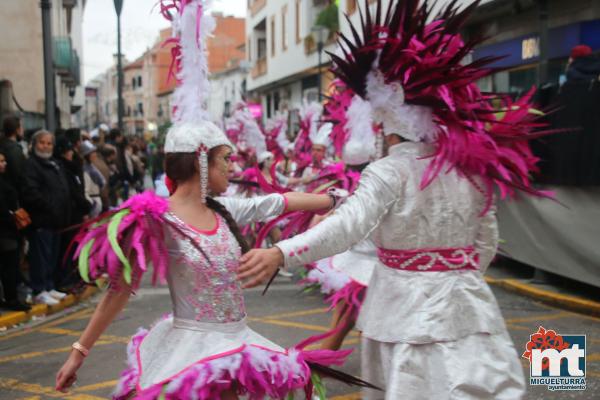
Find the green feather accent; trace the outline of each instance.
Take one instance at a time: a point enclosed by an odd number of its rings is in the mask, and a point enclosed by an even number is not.
[[[313,384],[314,388],[314,390],[318,396],[320,400],[327,400],[325,387],[319,374],[315,372],[311,372],[311,380]]]
[[[286,400],[294,400],[294,396],[295,397],[293,392],[291,392],[287,395]]]
[[[158,400],[166,400],[166,397],[167,385],[163,385],[162,391],[161,392],[158,398]]]
[[[545,113],[543,111],[533,108],[529,108],[528,111],[528,113],[535,115],[541,116],[545,116]]]
[[[87,243],[85,244],[80,253],[78,260],[78,267],[81,278],[86,282],[90,283],[89,272],[89,255],[92,247],[96,239],[92,239]]]
[[[108,226],[107,233],[108,238],[111,246],[113,250],[119,259],[123,264],[123,273],[124,279],[127,284],[131,284],[132,280],[132,268],[130,263],[123,251],[119,245],[118,240],[118,232],[119,226],[125,216],[126,216],[130,213],[130,209],[123,209],[114,215],[110,222]]]

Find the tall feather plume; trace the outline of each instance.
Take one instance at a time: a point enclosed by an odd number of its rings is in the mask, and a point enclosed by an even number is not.
[[[215,21],[211,14],[205,11],[210,7],[211,0],[162,0],[161,9],[166,17],[172,21],[173,33],[170,42],[174,44],[175,51],[173,51],[175,69],[174,74],[179,84],[173,94],[173,122],[200,122],[210,119],[206,101],[210,93],[207,47],[207,39],[215,28]]]

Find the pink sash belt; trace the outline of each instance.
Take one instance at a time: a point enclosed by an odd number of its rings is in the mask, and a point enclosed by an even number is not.
[[[401,270],[423,272],[440,272],[462,270],[474,270],[478,269],[479,261],[478,255],[474,248],[472,246],[461,248],[431,249],[405,250],[394,250],[379,248],[377,251],[379,260],[385,265],[390,268]]]

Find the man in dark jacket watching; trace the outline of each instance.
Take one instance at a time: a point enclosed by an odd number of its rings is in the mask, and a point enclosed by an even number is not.
[[[32,154],[26,162],[23,173],[22,196],[23,205],[30,215],[32,220],[32,229],[29,239],[30,246],[29,253],[30,274],[31,284],[37,302],[50,305],[55,305],[66,295],[55,290],[54,281],[54,274],[59,262],[60,240],[60,230],[68,226],[70,219],[70,193],[67,179],[57,160],[52,157],[54,145],[54,134],[41,129],[32,136]]]
[[[5,154],[7,166],[6,173],[5,171],[6,177],[15,188],[19,188],[21,184],[21,176],[24,164],[26,159],[19,141],[23,139],[23,129],[19,118],[15,116],[10,116],[3,119],[2,130],[3,134],[0,138],[0,150]]]

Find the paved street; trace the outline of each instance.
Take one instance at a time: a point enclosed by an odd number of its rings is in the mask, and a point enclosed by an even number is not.
[[[108,398],[125,361],[125,345],[130,335],[140,326],[146,326],[169,309],[170,299],[166,288],[154,289],[146,285],[132,301],[97,344],[80,373],[78,385],[72,393],[64,395],[53,391],[54,375],[69,351],[70,345],[83,329],[92,310],[92,304],[78,311],[29,329],[10,333],[0,338],[0,399],[42,400],[49,399],[95,400]],[[527,399],[591,399],[600,398],[600,319],[580,315],[543,305],[499,289],[494,289],[516,346],[520,352],[532,333],[541,325],[562,334],[587,334],[587,390],[583,392],[550,392],[542,387],[530,388]],[[309,335],[327,330],[328,317],[320,296],[316,294],[300,294],[297,286],[286,281],[276,282],[266,298],[261,297],[259,291],[254,290],[247,293],[247,305],[251,327],[283,345],[290,346]],[[338,384],[328,384],[331,399],[361,399],[358,390]],[[345,369],[355,374],[359,373],[360,353],[356,350]],[[346,340],[346,347],[357,347],[360,341],[356,332]],[[528,366],[523,359],[523,367],[528,378]]]

